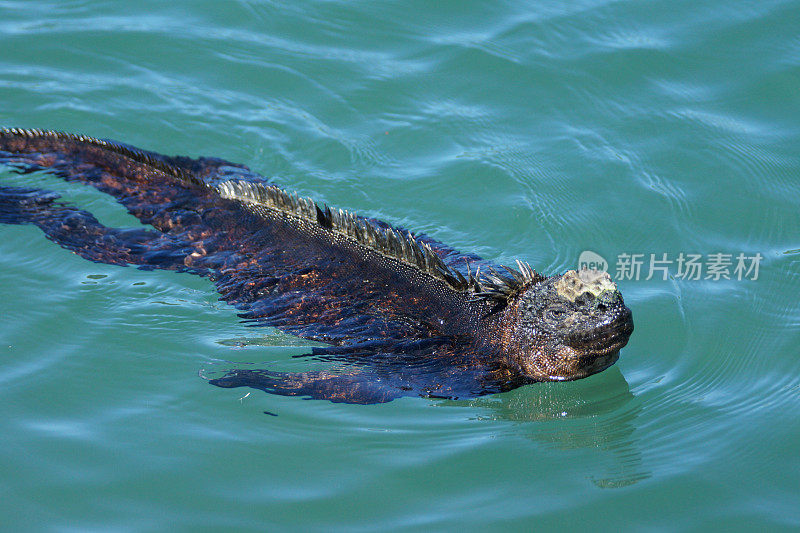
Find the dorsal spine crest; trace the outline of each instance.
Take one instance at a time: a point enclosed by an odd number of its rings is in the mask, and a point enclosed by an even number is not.
[[[469,282],[461,273],[446,265],[438,254],[426,243],[418,241],[411,233],[404,234],[392,228],[383,228],[373,222],[341,209],[320,208],[311,198],[305,198],[272,185],[236,180],[219,183],[216,188],[221,197],[260,207],[264,207],[311,223],[315,223],[333,233],[350,239],[361,245],[414,267],[446,283],[456,290],[463,291],[469,288]]]
[[[384,228],[373,222],[341,209],[320,208],[312,199],[287,192],[277,186],[240,180],[229,180],[214,186],[188,171],[158,158],[147,152],[115,142],[84,135],[42,129],[0,128],[0,135],[9,135],[32,139],[47,138],[66,140],[99,147],[151,167],[184,183],[216,191],[221,197],[238,201],[245,205],[259,206],[292,216],[310,223],[315,223],[327,230],[352,240],[361,245],[414,267],[422,272],[445,282],[456,291],[472,293],[475,300],[481,300],[493,304],[504,303],[530,286],[546,279],[531,268],[529,264],[517,261],[518,269],[502,266],[510,275],[502,275],[495,271],[481,274],[479,267],[474,274],[468,272],[466,277],[457,270],[445,264],[441,257],[426,243],[419,241],[410,233],[403,234],[392,228]]]

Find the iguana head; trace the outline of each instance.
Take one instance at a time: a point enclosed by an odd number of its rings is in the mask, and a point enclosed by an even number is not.
[[[501,341],[511,364],[518,367],[527,377],[538,380],[574,380],[599,372],[612,365],[618,358],[620,349],[626,345],[633,330],[632,312],[625,306],[621,294],[606,272],[585,269],[579,271],[571,270],[560,276],[549,278],[537,277],[521,285],[518,291],[507,295],[507,301],[501,313]]]

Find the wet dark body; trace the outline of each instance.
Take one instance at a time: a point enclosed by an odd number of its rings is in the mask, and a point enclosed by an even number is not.
[[[169,157],[90,137],[39,130],[0,129],[0,162],[24,173],[45,169],[69,181],[81,181],[115,197],[131,214],[155,229],[119,229],[102,226],[90,213],[57,201],[58,195],[40,189],[0,186],[0,223],[36,225],[53,241],[87,259],[104,263],[181,271],[211,277],[224,300],[241,311],[242,318],[331,345],[315,349],[312,356],[331,361],[330,370],[291,373],[266,370],[234,370],[210,383],[223,387],[247,386],[273,393],[357,403],[385,402],[404,395],[456,398],[504,391],[533,381],[579,379],[612,365],[634,329],[630,311],[607,275],[591,271],[571,272],[547,279],[523,264],[493,272],[488,262],[456,252],[435,241],[396,230],[386,224],[335,211],[277,189],[245,167],[217,159]]]

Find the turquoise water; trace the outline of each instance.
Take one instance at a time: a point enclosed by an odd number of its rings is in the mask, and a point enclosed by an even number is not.
[[[267,329],[247,328],[217,296],[210,281],[188,275],[94,264],[60,249],[34,227],[0,226],[0,523],[6,531],[321,530],[616,530],[620,528],[674,530],[772,530],[800,528],[800,359],[800,251],[800,33],[800,2],[718,2],[346,3],[39,1],[0,1],[0,125],[62,129],[114,139],[167,154],[219,156],[240,163],[320,201],[427,233],[457,248],[504,263],[520,257],[548,274],[576,267],[583,250],[605,259],[635,316],[636,330],[615,367],[583,381],[523,387],[505,394],[455,401],[408,398],[373,406],[335,404],[211,387],[199,376],[236,363],[304,370],[306,362],[290,358],[308,343]],[[139,225],[112,198],[40,173],[20,177],[0,168],[1,183],[52,188],[114,227]],[[701,279],[679,275],[679,254],[700,254]],[[705,278],[716,253],[730,254],[726,279]],[[737,255],[760,257],[758,273],[735,273]],[[623,254],[643,254],[640,276],[621,268]],[[650,253],[673,262],[648,280]]]

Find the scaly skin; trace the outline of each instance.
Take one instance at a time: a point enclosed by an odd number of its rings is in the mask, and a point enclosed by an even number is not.
[[[107,228],[85,211],[57,202],[57,195],[43,190],[0,186],[0,223],[37,225],[51,240],[87,259],[103,263],[182,271],[212,278],[223,300],[239,309],[243,318],[330,345],[313,351],[314,356],[339,362],[338,370],[292,373],[263,370],[234,370],[210,383],[223,387],[247,386],[273,393],[356,403],[386,402],[401,396],[469,397],[507,390],[533,381],[578,379],[600,371],[614,363],[634,328],[630,311],[607,274],[592,271],[570,272],[548,279],[522,264],[499,275],[487,261],[461,254],[429,238],[395,230],[387,224],[329,210],[305,199],[294,199],[245,167],[217,159],[169,157],[90,137],[37,130],[0,129],[0,162],[24,172],[45,169],[69,181],[81,181],[115,197],[131,213],[154,230]]]

